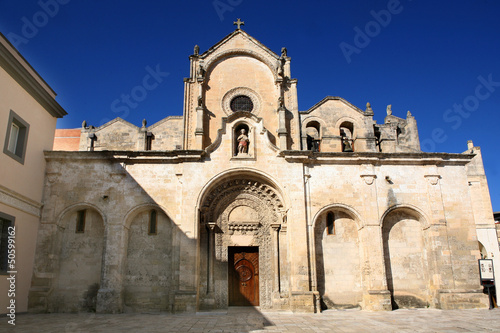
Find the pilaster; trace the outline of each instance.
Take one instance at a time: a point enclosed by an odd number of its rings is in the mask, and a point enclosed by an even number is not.
[[[120,313],[123,309],[123,266],[125,253],[125,246],[124,227],[117,221],[108,221],[105,232],[105,246],[101,284],[97,296],[96,313]]]

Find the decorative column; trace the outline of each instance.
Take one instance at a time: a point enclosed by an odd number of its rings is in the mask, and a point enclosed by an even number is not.
[[[288,258],[288,252],[287,229],[287,210],[282,209],[280,213],[282,222],[278,232],[279,250],[280,284],[280,295],[283,296],[288,297],[289,288],[290,270]]]
[[[209,222],[206,224],[207,230],[208,240],[207,263],[207,294],[210,294],[214,292],[214,255],[215,245],[215,231],[217,224],[214,222]]]
[[[281,224],[279,223],[272,223],[271,227],[273,231],[273,240],[274,238],[273,245],[274,261],[275,271],[274,288],[273,293],[279,297],[280,289],[280,280],[279,249],[279,231]]]

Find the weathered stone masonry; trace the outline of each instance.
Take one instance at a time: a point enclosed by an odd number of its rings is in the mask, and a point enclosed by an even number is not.
[[[421,153],[415,118],[408,112],[406,119],[395,117],[389,105],[384,124],[376,124],[370,104],[363,111],[339,97],[327,97],[307,111],[298,111],[296,80],[291,78],[290,61],[285,48],[280,57],[239,28],[204,53],[190,55],[190,77],[185,79],[184,116],[170,117],[152,125],[138,127],[118,118],[98,128],[84,125],[81,130],[79,151],[46,151],[47,169],[43,208],[30,297],[30,311],[95,311],[99,312],[146,311],[188,312],[221,309],[246,303],[266,309],[316,312],[322,309],[358,307],[371,310],[388,310],[400,307],[470,308],[487,306],[487,300],[479,285],[477,266],[479,243],[498,259],[498,243],[490,240],[495,228],[479,149],[471,144],[465,154]],[[86,213],[84,233],[76,231],[82,211]],[[245,149],[239,150],[242,128],[245,135]]]

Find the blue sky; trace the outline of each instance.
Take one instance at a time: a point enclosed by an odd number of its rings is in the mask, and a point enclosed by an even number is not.
[[[189,75],[189,57],[196,43],[203,52],[234,30],[233,21],[240,17],[245,23],[244,30],[278,54],[284,45],[292,59],[292,76],[298,79],[299,109],[306,110],[328,95],[341,96],[362,109],[370,101],[378,123],[383,122],[387,105],[391,103],[394,115],[404,117],[408,109],[417,118],[423,151],[460,153],[466,150],[468,139],[481,146],[494,210],[500,212],[500,158],[497,148],[500,98],[500,47],[498,17],[500,13],[500,2],[491,0],[433,1],[406,0],[336,1],[185,0],[181,1],[125,0],[118,1],[48,0],[0,0],[0,29],[58,94],[57,100],[70,114],[58,122],[58,128],[77,128],[85,120],[95,126],[119,116],[139,126],[143,117],[151,124],[169,115],[182,115],[183,79]],[[152,71],[160,72],[156,86],[126,105],[121,98],[143,84],[143,78]]]

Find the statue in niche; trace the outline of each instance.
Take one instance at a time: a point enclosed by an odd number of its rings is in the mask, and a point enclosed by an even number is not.
[[[248,152],[248,147],[249,139],[247,135],[246,136],[246,131],[245,129],[241,129],[240,132],[240,134],[237,139],[238,145],[238,155],[241,154],[247,154]]]
[[[204,68],[203,68],[202,64],[199,64],[198,75],[198,76],[203,78],[205,77],[205,73],[206,73]]]

